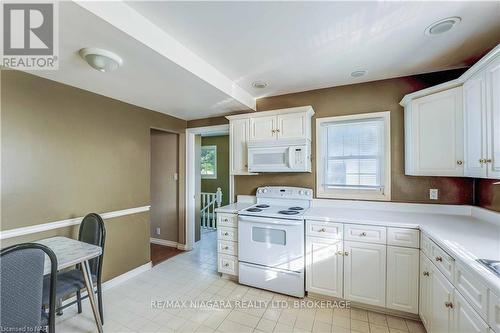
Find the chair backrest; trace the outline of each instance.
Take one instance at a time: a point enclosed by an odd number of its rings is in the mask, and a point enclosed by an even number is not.
[[[84,217],[81,223],[79,231],[79,240],[83,242],[99,246],[102,248],[102,255],[93,259],[89,260],[89,264],[90,268],[92,274],[96,274],[99,281],[101,276],[102,270],[102,265],[104,253],[105,238],[106,234],[104,223],[102,219],[98,214],[94,213],[90,213]]]
[[[57,271],[57,260],[55,254],[47,247],[43,245],[34,243],[24,243],[11,246],[1,250],[0,259],[0,277],[1,281],[0,286],[0,324],[3,330],[29,332],[38,332],[40,329],[42,310],[43,282],[45,259],[45,253],[49,257],[51,266],[51,277],[49,307],[49,332],[54,332],[55,314],[55,291]]]

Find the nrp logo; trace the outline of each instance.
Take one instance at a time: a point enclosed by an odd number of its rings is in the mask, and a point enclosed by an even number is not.
[[[46,70],[57,69],[58,61],[58,47],[57,2],[38,2],[34,3],[8,2],[2,2],[2,17],[3,21],[2,28],[2,65],[9,68],[37,70],[38,69]]]

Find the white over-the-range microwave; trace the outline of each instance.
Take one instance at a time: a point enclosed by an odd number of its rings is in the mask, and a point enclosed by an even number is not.
[[[307,139],[298,139],[296,140],[282,140],[260,141],[250,141],[248,144],[248,171],[257,173],[262,172],[311,172],[311,142]]]

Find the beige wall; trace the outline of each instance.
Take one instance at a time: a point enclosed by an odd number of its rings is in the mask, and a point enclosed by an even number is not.
[[[178,182],[175,178],[175,174],[178,173],[178,164],[179,160],[178,149],[178,134],[152,129],[151,132],[151,158],[150,201],[151,205],[150,214],[151,218],[150,233],[151,237],[176,242],[178,242],[179,232],[178,199]],[[160,228],[160,234],[156,234],[156,228]]]
[[[202,137],[201,145],[206,146],[213,145],[217,146],[217,179],[201,179],[201,192],[215,193],[220,186],[223,194],[222,206],[229,204],[229,135],[224,136]]]
[[[148,205],[150,201],[149,181],[150,177],[150,127],[180,133],[179,155],[185,156],[185,121],[21,72],[4,69],[1,73],[1,103],[2,193],[1,230],[30,226],[84,215],[89,212],[105,212]],[[149,262],[149,213],[126,216],[106,221],[108,233],[104,271],[107,279]],[[184,159],[180,159],[179,195],[180,207],[184,207]],[[35,240],[60,232],[60,230],[28,236]],[[178,234],[181,243],[185,238],[183,222]],[[3,242],[1,246],[24,239],[18,238]],[[184,209],[180,210],[180,221],[184,221]]]

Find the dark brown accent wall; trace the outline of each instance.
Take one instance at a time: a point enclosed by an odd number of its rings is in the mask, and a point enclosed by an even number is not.
[[[1,104],[2,192],[1,231],[82,216],[90,212],[100,213],[150,205],[150,129],[155,128],[179,133],[179,154],[184,157],[186,121],[138,107],[59,83],[17,71],[1,70]],[[107,233],[106,256],[104,262],[105,278],[111,278],[149,261],[149,213],[142,213],[106,220]],[[27,238],[37,239],[57,234],[62,230],[54,230],[49,232],[10,239],[2,244],[20,242]],[[180,159],[179,191],[180,207],[184,207],[184,159]],[[184,242],[184,224],[179,229],[179,241]],[[182,208],[179,221],[184,221],[184,212]]]
[[[474,204],[481,207],[492,210],[500,212],[500,180],[484,179],[475,179],[475,200]]]

